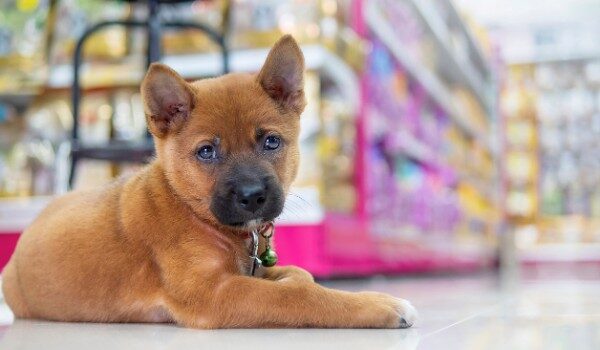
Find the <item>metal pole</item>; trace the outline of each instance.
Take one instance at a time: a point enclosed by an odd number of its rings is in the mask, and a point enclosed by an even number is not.
[[[71,96],[72,102],[73,124],[72,132],[71,171],[69,175],[69,187],[72,187],[77,159],[73,154],[73,149],[77,148],[76,140],[78,139],[79,125],[79,117],[81,93],[80,76],[80,69],[84,45],[87,39],[96,32],[106,27],[118,25],[128,27],[141,27],[146,26],[146,22],[136,21],[128,20],[130,21],[108,21],[99,23],[91,27],[84,32],[77,42],[74,53],[73,68],[73,76]]]
[[[161,57],[161,24],[159,14],[159,6],[158,0],[148,0],[149,14],[147,24],[147,33],[148,37],[147,48],[147,67],[149,67],[151,63],[160,61]]]

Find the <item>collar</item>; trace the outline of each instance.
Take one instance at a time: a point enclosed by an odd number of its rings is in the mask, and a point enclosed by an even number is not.
[[[250,276],[254,276],[256,271],[258,267],[262,265],[262,262],[258,254],[259,239],[259,235],[268,240],[273,234],[274,230],[274,225],[272,221],[268,221],[260,227],[246,233],[247,237],[251,239],[250,250],[250,257],[252,262],[250,272]]]

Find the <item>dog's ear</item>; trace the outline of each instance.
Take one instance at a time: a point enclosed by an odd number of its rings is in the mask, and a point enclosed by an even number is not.
[[[158,63],[154,63],[150,67],[141,85],[141,91],[148,128],[153,135],[160,138],[166,136],[169,132],[178,130],[189,117],[194,104],[194,94],[190,85],[179,75],[173,70],[165,65]]]
[[[290,109],[300,114],[306,104],[303,90],[304,86],[304,57],[297,43],[291,35],[286,35],[277,41],[269,53],[265,63],[262,68],[257,77],[258,81],[266,93],[280,106],[285,109]]]

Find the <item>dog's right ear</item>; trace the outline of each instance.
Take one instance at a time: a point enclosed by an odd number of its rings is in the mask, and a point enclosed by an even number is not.
[[[149,130],[155,136],[161,138],[170,132],[178,130],[189,117],[194,105],[194,94],[191,86],[178,74],[173,70],[167,66],[159,63],[154,63],[150,67],[141,85],[141,93],[144,105],[144,109]]]

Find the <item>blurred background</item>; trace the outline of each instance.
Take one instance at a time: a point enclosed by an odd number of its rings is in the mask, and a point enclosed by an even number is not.
[[[21,232],[53,196],[69,190],[97,187],[124,173],[136,171],[151,154],[138,87],[149,61],[162,60],[189,80],[217,76],[227,70],[254,72],[261,67],[269,47],[284,33],[291,33],[301,43],[307,62],[306,90],[309,104],[302,118],[302,166],[283,215],[277,222],[277,246],[282,263],[301,265],[321,278],[383,274],[425,274],[454,271],[469,272],[557,262],[600,263],[600,10],[599,1],[435,0],[259,0],[169,1],[159,6],[154,1],[50,0],[1,0],[0,5],[0,268],[6,263]],[[86,32],[92,25],[112,20],[98,32]],[[156,31],[150,29],[155,21],[173,24]],[[80,69],[74,70],[75,55],[80,51]]]
[[[147,133],[138,86],[150,61],[163,61],[191,81],[230,72],[255,72],[260,69],[271,45],[284,33],[292,33],[301,45],[306,59],[306,93],[309,103],[302,117],[301,169],[277,225],[276,245],[281,264],[296,264],[310,271],[326,286],[352,291],[373,290],[412,300],[422,317],[415,327],[400,332],[362,331],[268,330],[261,332],[191,332],[163,325],[77,325],[15,320],[0,295],[0,348],[15,349],[106,347],[107,341],[116,347],[173,348],[174,344],[261,347],[267,342],[295,349],[327,349],[332,342],[344,349],[384,348],[405,349],[600,349],[600,115],[600,0],[21,0],[0,0],[0,271],[9,259],[21,233],[53,197],[69,190],[95,188],[141,168],[153,155],[152,141]]]

